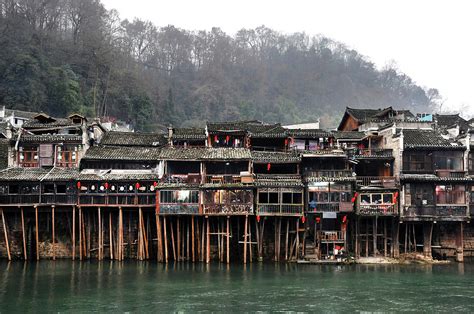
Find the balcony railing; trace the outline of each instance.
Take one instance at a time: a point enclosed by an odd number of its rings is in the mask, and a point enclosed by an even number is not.
[[[226,204],[204,204],[204,214],[249,214],[253,213],[253,207],[252,203],[228,203]]]
[[[160,204],[160,213],[165,214],[199,214],[199,204],[191,203],[182,203],[178,204],[174,203],[164,203]]]
[[[205,183],[209,184],[222,185],[248,184],[254,183],[253,182],[253,177],[251,174],[247,175],[233,174],[219,175],[215,174],[217,175],[206,175],[205,178]]]
[[[357,209],[357,213],[361,215],[366,215],[370,216],[375,215],[398,215],[398,209],[396,205],[397,204],[359,204]]]
[[[192,173],[194,174],[165,174],[162,179],[163,184],[164,183],[175,184],[200,184],[201,182],[201,176],[200,174],[196,174]]]
[[[382,158],[389,158],[393,157],[393,154],[391,149],[372,148],[370,149],[356,149],[348,150],[348,155],[352,157],[361,158],[371,158],[375,157]]]
[[[351,212],[353,209],[353,204],[350,202],[330,202],[328,203],[317,203],[315,207],[313,207],[310,203],[308,207],[308,211],[309,213],[330,212]]]
[[[14,204],[36,204],[40,203],[40,196],[35,194],[24,194],[20,195],[16,194],[11,194],[9,195],[0,195],[0,204],[9,204],[7,205]]]
[[[312,171],[304,174],[308,177],[351,177],[352,175],[352,171],[350,170],[320,170],[316,171]]]
[[[418,218],[464,218],[469,216],[469,212],[470,210],[468,205],[464,205],[458,204],[447,205],[443,204],[444,205],[433,205],[413,206],[405,207],[402,213],[403,217]]]
[[[377,176],[369,177],[365,177],[357,176],[357,185],[360,186],[377,186],[387,188],[393,188],[397,186],[397,179],[394,177],[381,177]]]
[[[318,240],[321,242],[345,242],[345,232],[339,231],[318,231]]]
[[[263,215],[267,214],[282,215],[288,214],[289,215],[302,215],[304,206],[303,204],[258,204],[257,207],[257,214],[261,214]]]
[[[41,203],[46,204],[76,204],[77,200],[77,196],[74,194],[45,194],[41,195]]]
[[[439,169],[435,170],[435,172],[438,177],[460,178],[466,177],[465,176],[466,172],[463,170],[448,170]]]
[[[124,193],[120,194],[116,194],[98,193],[96,194],[81,194],[79,197],[79,205],[123,205],[127,206],[136,205],[151,206],[155,206],[155,193],[131,194],[126,194]]]

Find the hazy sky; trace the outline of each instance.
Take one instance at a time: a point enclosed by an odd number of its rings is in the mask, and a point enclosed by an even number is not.
[[[228,34],[232,35],[241,28],[252,28],[263,25],[285,33],[304,32],[310,35],[322,34],[342,42],[355,49],[381,67],[393,60],[397,63],[399,69],[413,78],[419,85],[438,88],[446,100],[445,109],[467,107],[474,116],[474,94],[471,90],[474,86],[474,1],[464,0],[439,1],[435,0],[399,0],[395,1],[369,0],[241,0],[237,1],[209,0],[158,0],[102,0],[107,9],[117,8],[121,17],[131,19],[137,17],[154,22],[158,26],[165,26],[169,24],[189,30],[208,30],[216,26],[221,28]]]

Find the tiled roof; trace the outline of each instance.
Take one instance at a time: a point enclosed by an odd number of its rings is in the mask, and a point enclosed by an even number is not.
[[[75,126],[79,127],[81,125],[77,124],[74,124],[71,119],[63,118],[54,118],[54,121],[47,122],[43,122],[35,119],[30,120],[26,122],[22,125],[23,128],[28,129],[40,128],[57,127]]]
[[[82,141],[82,136],[78,135],[68,135],[54,134],[36,135],[32,135],[28,134],[26,135],[21,135],[20,140],[20,142],[25,143],[81,143]],[[15,136],[12,140],[16,141],[16,140]]]
[[[466,131],[469,127],[469,122],[464,119],[457,114],[436,114],[434,115],[438,125],[439,126],[443,128],[450,128],[455,126],[459,126],[462,130]]]
[[[251,159],[251,153],[249,149],[243,148],[211,148],[207,147],[185,148],[166,147],[161,149],[159,159],[170,160],[247,160]]]
[[[319,129],[289,129],[287,131],[290,136],[296,138],[328,138],[333,136],[331,132],[325,130]]]
[[[74,168],[62,168],[56,167],[51,170],[47,172],[47,174],[40,180],[45,181],[69,181],[74,180],[78,177],[79,173],[78,169]]]
[[[307,176],[309,177],[305,177],[305,182],[309,183],[318,182],[354,182],[356,181],[356,177],[354,176],[341,176],[337,177],[311,176]]]
[[[110,172],[96,171],[97,172],[82,171],[77,178],[77,180],[82,181],[155,181],[159,182],[159,177],[157,173],[149,172],[142,172],[136,171],[132,172],[128,171],[114,172],[115,171]]]
[[[410,182],[474,182],[474,178],[469,176],[455,177],[439,177],[433,174],[402,174],[400,175],[400,179],[401,181]]]
[[[37,112],[33,112],[20,110],[9,109],[5,109],[5,116],[9,116],[13,115],[15,117],[31,119],[38,115],[38,113]]]
[[[256,151],[251,151],[252,159],[256,163],[296,163],[301,161],[301,157],[298,153],[294,151],[284,152],[276,152]]]
[[[160,160],[160,148],[154,147],[136,147],[114,146],[96,146],[88,149],[85,155],[82,159],[85,160],[118,160],[139,161],[143,161]]]
[[[403,136],[404,148],[438,148],[461,149],[465,149],[463,146],[456,142],[444,138],[437,132],[433,130],[409,129],[403,129],[398,132],[403,132]]]
[[[127,132],[123,132],[111,131],[106,133],[105,133],[100,142],[101,145],[108,146],[145,146],[151,147],[162,146],[167,143],[163,133],[149,133]]]
[[[207,137],[204,128],[174,128],[173,131],[172,139],[175,140],[205,140]]]
[[[250,121],[243,121],[221,122],[208,122],[207,125],[208,132],[212,134],[218,132],[226,132],[245,133],[249,133],[250,136],[254,138],[283,138],[287,136],[286,130],[279,124],[269,124],[256,120],[252,120]]]
[[[363,109],[351,108],[347,107],[346,112],[353,116],[356,119],[360,121],[366,121],[384,117],[388,113],[393,110],[392,107],[390,107],[382,109]]]
[[[361,140],[366,136],[364,132],[354,131],[336,131],[332,133],[336,139],[345,140]]]
[[[0,181],[38,181],[42,179],[50,170],[41,168],[8,168],[0,171]]]
[[[256,175],[255,186],[260,187],[303,187],[302,179],[300,175],[268,175]]]

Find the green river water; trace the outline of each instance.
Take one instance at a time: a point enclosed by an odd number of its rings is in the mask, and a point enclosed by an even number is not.
[[[187,263],[164,265],[151,262],[77,262],[65,261],[17,262],[9,263],[2,261],[0,265],[0,313],[17,312],[186,312],[205,311],[220,312],[291,311],[314,312],[372,312],[377,311],[474,312],[474,264],[456,264],[432,266],[408,265],[369,265],[329,266],[282,264],[223,265],[215,264],[208,265]]]

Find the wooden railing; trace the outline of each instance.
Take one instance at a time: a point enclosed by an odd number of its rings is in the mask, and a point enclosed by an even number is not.
[[[79,205],[121,205],[130,206],[135,205],[152,206],[156,206],[155,193],[136,193],[132,194],[124,193],[116,193],[112,194],[104,193],[92,193],[88,194],[80,194],[79,199]]]
[[[308,212],[310,213],[327,212],[349,212],[353,211],[353,204],[350,202],[330,202],[326,203],[317,203],[313,208],[310,203],[308,207]]]
[[[362,186],[376,186],[388,188],[393,188],[397,186],[397,182],[396,177],[392,176],[357,176],[357,185]]]
[[[38,194],[21,194],[23,195],[15,194],[12,194],[8,195],[0,195],[0,204],[10,205],[15,204],[36,204],[40,203],[40,195]]]
[[[357,208],[357,213],[361,215],[398,215],[398,209],[396,205],[397,204],[359,204]]]
[[[257,207],[257,214],[262,214],[269,215],[273,214],[278,215],[286,214],[291,215],[302,215],[303,213],[304,205],[302,204],[258,204]]]
[[[318,240],[321,242],[344,242],[345,240],[345,232],[339,231],[318,231]]]
[[[238,174],[223,175],[219,175],[215,174],[217,175],[206,175],[205,178],[205,183],[212,184],[238,184],[242,182],[242,177]]]
[[[162,203],[159,205],[159,209],[160,207],[159,213],[164,214],[199,214],[199,204],[195,203]]]
[[[249,214],[253,213],[253,207],[252,203],[227,203],[225,204],[204,204],[204,214]]]
[[[405,207],[402,213],[402,217],[421,218],[425,217],[434,218],[463,218],[469,216],[470,209],[468,205],[452,204],[454,205],[433,205],[413,206]]]
[[[360,158],[369,157],[392,157],[393,155],[392,150],[390,149],[373,148],[369,149],[356,149],[348,150],[348,155],[351,156],[355,156]]]
[[[313,171],[305,173],[305,176],[310,177],[351,177],[352,175],[352,171],[350,170],[319,170],[317,171]]]

